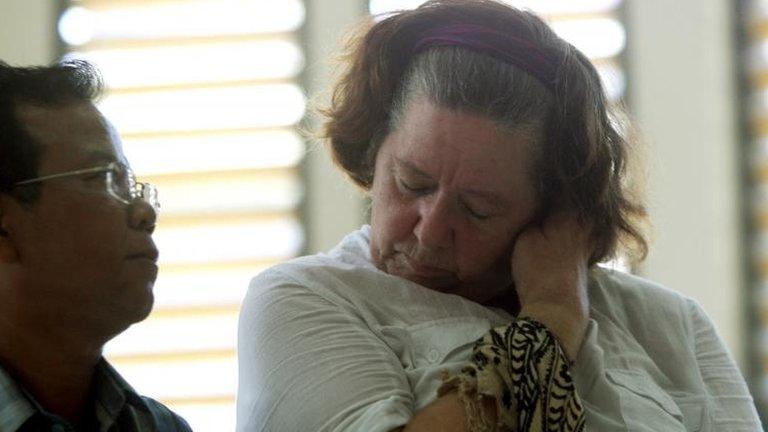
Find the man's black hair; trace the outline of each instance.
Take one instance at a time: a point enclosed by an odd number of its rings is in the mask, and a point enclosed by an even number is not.
[[[103,81],[97,69],[89,63],[81,60],[70,60],[48,66],[28,67],[14,67],[0,60],[0,193],[11,193],[20,200],[30,202],[37,198],[38,192],[37,184],[21,188],[14,188],[14,184],[20,181],[36,177],[42,150],[41,144],[35,141],[20,122],[16,113],[19,104],[26,104],[47,107],[62,107],[79,102],[92,102],[99,98],[103,89]]]

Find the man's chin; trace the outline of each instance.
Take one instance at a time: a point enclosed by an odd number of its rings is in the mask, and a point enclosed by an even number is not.
[[[150,291],[146,300],[142,308],[137,308],[136,322],[142,321],[148,317],[151,312],[153,308],[154,302],[154,297],[152,292]]]
[[[153,308],[154,298],[150,291],[149,297],[140,302],[135,299],[131,302],[127,302],[119,307],[114,307],[111,312],[110,316],[104,318],[101,328],[107,336],[105,342],[112,339],[125,331],[133,325],[143,321],[148,317]]]
[[[145,281],[144,283],[140,283],[129,288],[131,294],[125,296],[119,307],[119,313],[129,326],[130,325],[140,322],[147,318],[153,309],[154,301],[154,295],[153,291],[154,281]]]

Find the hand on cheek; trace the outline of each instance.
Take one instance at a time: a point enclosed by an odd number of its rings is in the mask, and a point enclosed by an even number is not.
[[[589,300],[587,294],[588,261],[592,251],[589,239],[589,229],[581,224],[574,215],[567,213],[554,213],[542,224],[533,225],[523,231],[518,237],[511,258],[512,275],[521,304],[520,316],[529,316],[543,323],[557,336],[571,360],[575,360],[585,331],[588,319]]]

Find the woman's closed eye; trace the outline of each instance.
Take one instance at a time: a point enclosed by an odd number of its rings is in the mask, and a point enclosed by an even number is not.
[[[467,214],[474,219],[481,221],[486,220],[492,217],[492,214],[486,211],[481,210],[463,201],[461,203],[462,208],[466,211]]]
[[[422,184],[415,182],[410,182],[401,178],[397,182],[397,183],[402,191],[411,194],[421,194],[426,193],[430,190],[430,186]]]
[[[430,193],[433,188],[433,186],[416,181],[407,180],[399,177],[396,182],[400,191],[406,195],[413,196],[420,196]],[[459,205],[463,210],[467,214],[473,219],[480,221],[487,220],[493,216],[492,212],[481,208],[481,206],[468,203],[463,200],[459,200]]]

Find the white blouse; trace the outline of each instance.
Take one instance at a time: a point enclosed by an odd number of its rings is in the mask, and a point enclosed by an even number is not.
[[[240,314],[238,342],[239,386],[237,401],[237,431],[354,431],[387,432],[406,424],[413,415],[435,399],[442,370],[457,372],[468,359],[474,341],[491,327],[507,323],[513,318],[503,310],[486,307],[459,296],[437,292],[379,270],[371,262],[369,250],[369,226],[349,235],[329,253],[299,258],[264,271],[252,281]],[[588,431],[762,431],[753,403],[743,379],[707,316],[696,302],[677,293],[628,274],[597,268],[591,272],[589,292],[591,306],[589,328],[572,373],[586,409]]]

